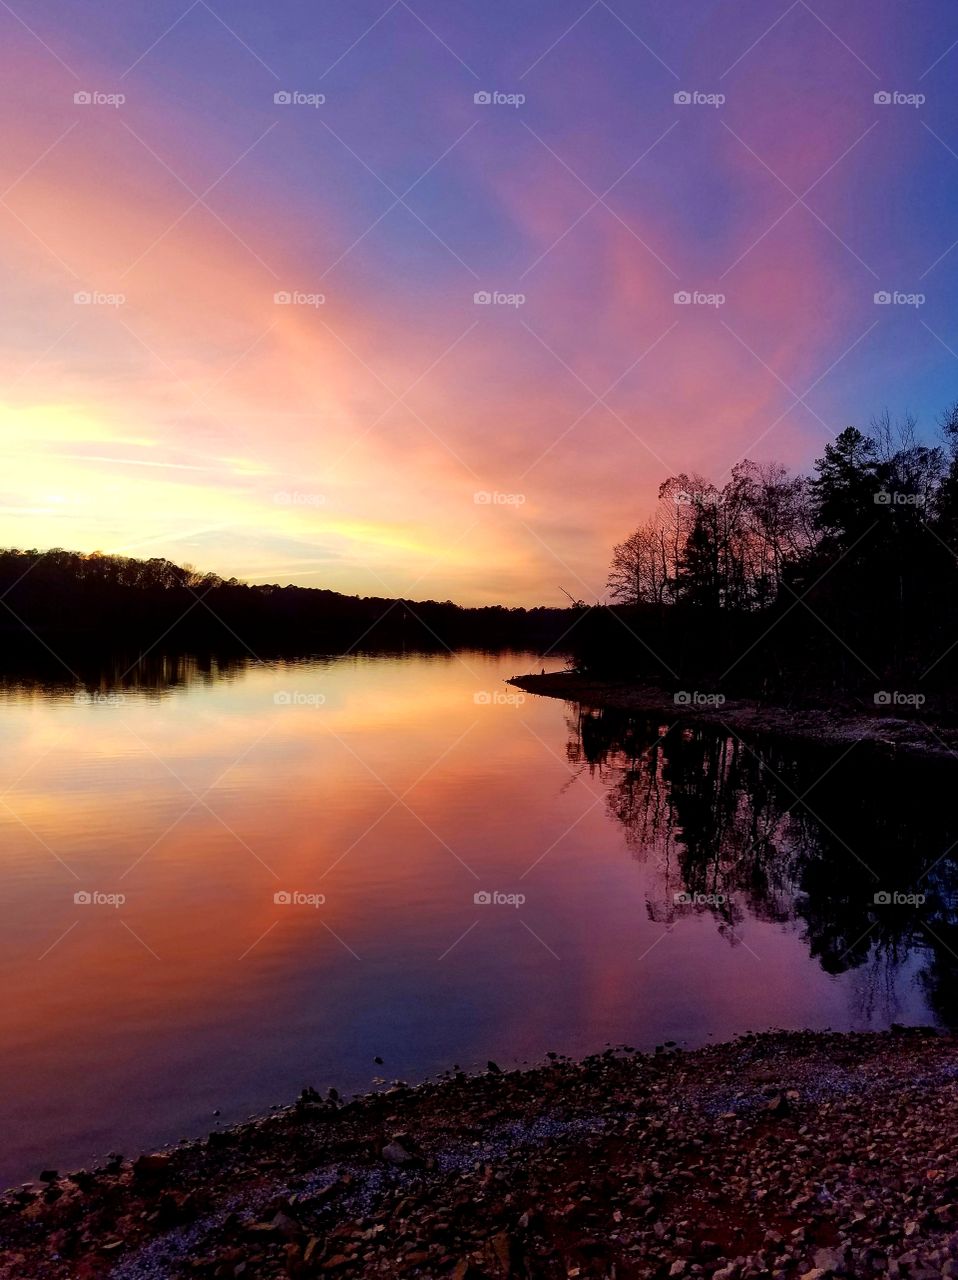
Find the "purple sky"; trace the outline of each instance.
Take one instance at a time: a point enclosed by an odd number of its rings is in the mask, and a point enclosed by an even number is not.
[[[572,3],[328,0],[324,3],[86,3],[82,9],[36,0],[0,7],[0,241],[6,294],[1,323],[2,544],[159,554],[251,580],[292,581],[372,594],[539,603],[602,595],[610,547],[647,513],[668,473],[695,469],[720,482],[743,455],[807,468],[833,433],[883,410],[916,412],[927,436],[956,392],[958,232],[958,10],[941,0]]]

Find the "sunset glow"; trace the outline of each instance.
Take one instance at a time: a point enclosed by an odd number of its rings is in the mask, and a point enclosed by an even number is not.
[[[5,545],[158,554],[251,581],[301,582],[355,593],[559,604],[559,584],[588,599],[603,595],[609,547],[653,506],[658,485],[670,472],[693,468],[719,481],[742,455],[806,467],[835,432],[884,408],[916,411],[928,434],[955,384],[953,209],[958,188],[958,107],[950,87],[958,18],[944,3],[891,7],[878,25],[870,2],[783,7],[688,0],[646,11],[560,1],[534,13],[501,2],[469,10],[430,3],[259,6],[158,3],[116,23],[111,5],[85,6],[82,23],[37,0],[21,16],[3,12],[0,249],[7,287],[0,344],[1,538]],[[879,290],[925,295],[923,306],[875,306]],[[925,97],[920,106],[875,102],[884,90]],[[675,303],[681,292],[725,296],[721,305]],[[481,292],[513,299],[477,305]],[[681,102],[683,92],[725,102]],[[487,93],[526,101],[474,101]]]

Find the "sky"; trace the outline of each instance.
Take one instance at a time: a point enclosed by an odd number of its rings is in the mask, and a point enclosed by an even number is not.
[[[913,411],[927,439],[958,390],[958,94],[958,9],[948,0],[282,0],[2,2],[0,20],[0,545],[162,556],[252,582],[290,582],[362,594],[537,605],[603,597],[610,550],[653,508],[661,480],[694,470],[720,484],[743,456],[805,470],[845,425]]]

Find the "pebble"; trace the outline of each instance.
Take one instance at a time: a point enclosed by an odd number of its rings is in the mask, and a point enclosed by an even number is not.
[[[54,1171],[0,1198],[0,1280],[90,1280],[108,1273],[112,1280],[297,1280],[329,1274],[335,1280],[446,1280],[635,1276],[691,1280],[878,1280],[958,1277],[958,1107],[958,1040],[902,1027],[895,1035],[786,1033],[751,1036],[688,1053],[670,1046],[656,1057],[612,1048],[577,1063],[551,1056],[540,1068],[455,1075],[413,1089],[403,1084],[350,1102],[306,1088],[297,1105],[247,1125],[223,1128],[216,1139],[126,1161],[117,1155],[95,1172],[61,1179]]]

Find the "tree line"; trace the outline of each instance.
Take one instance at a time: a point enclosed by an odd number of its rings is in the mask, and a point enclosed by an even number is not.
[[[88,554],[56,548],[48,551],[0,549],[0,635],[7,666],[26,652],[38,658],[64,646],[159,646],[163,649],[213,647],[219,652],[304,653],[359,647],[374,649],[485,647],[545,648],[558,639],[569,625],[568,608],[462,607],[448,601],[420,601],[348,595],[325,589],[245,583],[159,558],[142,559],[96,552]]]
[[[795,475],[779,464],[740,461],[720,486],[697,474],[672,475],[660,486],[657,509],[613,550],[608,582],[612,607],[592,611],[577,632],[577,657],[581,666],[628,674],[725,679],[755,691],[793,692],[826,686],[858,694],[890,679],[946,688],[955,679],[958,622],[958,402],[940,418],[940,443],[922,443],[912,417],[894,423],[886,412],[863,431],[850,425],[825,447],[811,474]]]

